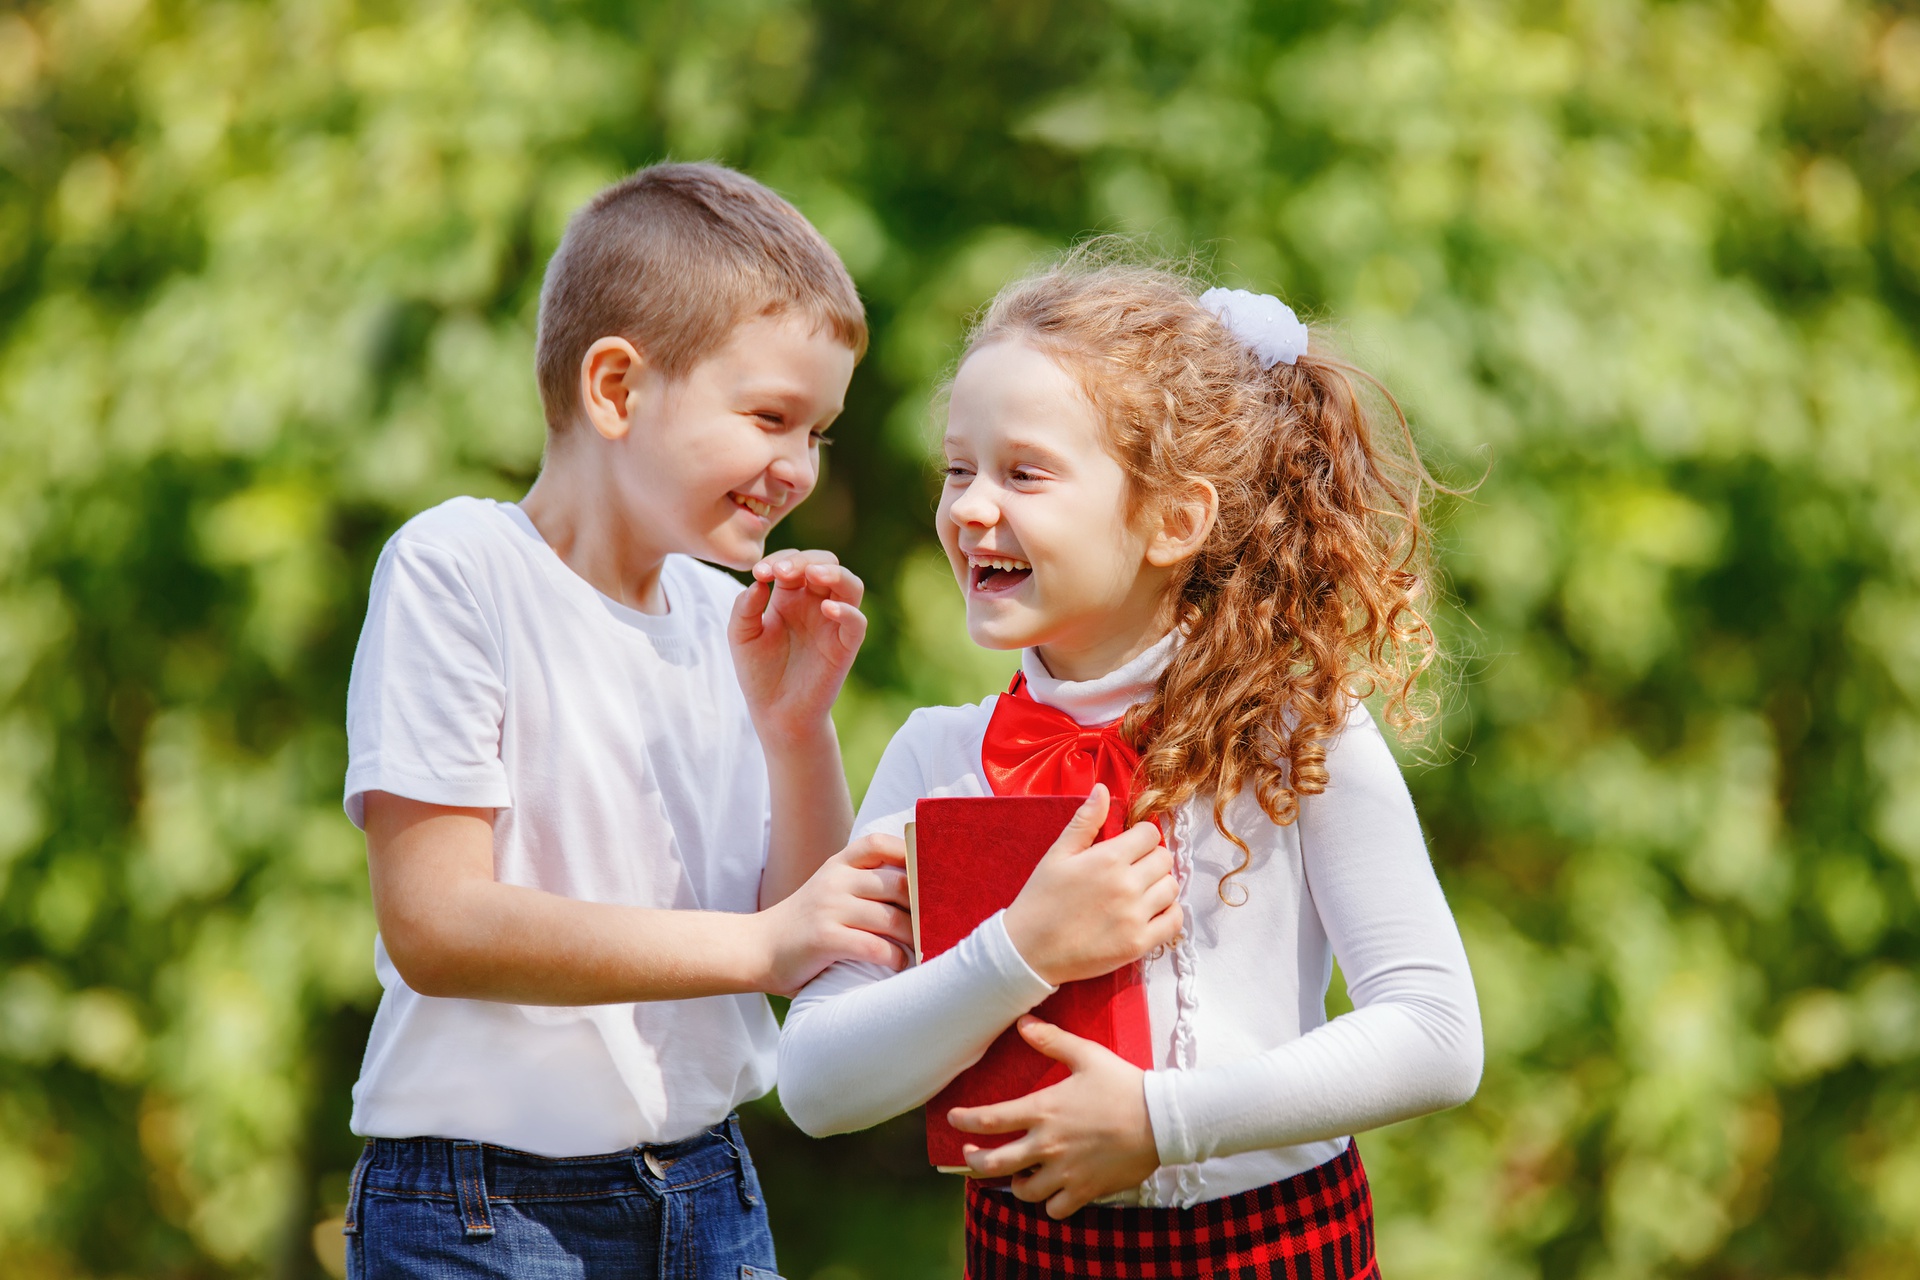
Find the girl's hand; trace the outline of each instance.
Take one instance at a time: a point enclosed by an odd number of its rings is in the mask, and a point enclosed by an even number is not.
[[[964,1147],[965,1159],[973,1175],[988,1177],[1011,1176],[1013,1194],[1027,1202],[1044,1203],[1048,1216],[1061,1221],[1096,1198],[1139,1185],[1159,1167],[1158,1155],[1144,1094],[1144,1072],[1102,1046],[1027,1015],[1016,1024],[1030,1045],[1072,1069],[1068,1079],[1019,1099],[983,1107],[953,1109],[948,1120],[959,1131],[984,1135],[1024,1131],[1024,1136],[997,1148]]]
[[[727,628],[738,677],[757,730],[767,746],[777,749],[808,744],[828,722],[828,714],[863,639],[867,623],[858,606],[865,590],[859,578],[839,565],[834,554],[824,551],[781,551],[753,566],[754,583],[739,597]]]
[[[1176,939],[1183,924],[1171,854],[1160,844],[1160,831],[1151,823],[1141,823],[1109,841],[1093,843],[1106,818],[1110,800],[1106,786],[1098,784],[1041,861],[1003,918],[1010,940],[1035,973],[1053,985],[1108,973]]]

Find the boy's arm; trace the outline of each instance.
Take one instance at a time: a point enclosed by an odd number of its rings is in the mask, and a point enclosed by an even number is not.
[[[853,958],[899,969],[911,934],[901,910],[904,852],[899,842],[873,836],[842,851],[774,908],[752,914],[633,907],[582,901],[494,880],[491,810],[439,807],[374,790],[364,796],[370,875],[376,919],[389,956],[408,985],[423,995],[543,1005],[577,1005],[685,998],[758,991],[792,993],[833,962]]]
[[[800,886],[846,841],[852,827],[853,810],[830,712],[866,631],[866,620],[858,608],[864,590],[862,582],[826,551],[783,551],[754,566],[754,583],[739,595],[728,631],[737,674],[767,761],[773,822],[760,899],[763,908],[780,902]]]

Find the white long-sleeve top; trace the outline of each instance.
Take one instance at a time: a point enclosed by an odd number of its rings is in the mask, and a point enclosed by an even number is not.
[[[1330,782],[1322,794],[1303,797],[1297,822],[1276,827],[1245,793],[1228,803],[1227,825],[1251,846],[1252,860],[1220,900],[1219,883],[1242,855],[1213,825],[1210,798],[1195,799],[1175,815],[1171,837],[1187,924],[1182,943],[1147,962],[1145,976],[1156,1068],[1145,1076],[1146,1099],[1162,1168],[1129,1199],[1149,1205],[1192,1205],[1290,1177],[1340,1155],[1354,1132],[1459,1104],[1473,1095],[1483,1066],[1480,1020],[1465,951],[1427,854],[1408,790],[1383,738],[1363,707],[1358,706],[1326,756]],[[979,1057],[998,1034],[1054,990],[1023,961],[997,913],[957,947],[894,976],[878,966],[844,963],[827,970],[793,999],[781,1037],[778,1080],[782,1103],[800,1128],[816,1136],[860,1129],[920,1105]],[[909,718],[883,755],[856,822],[856,834],[902,833],[920,797],[991,795],[980,758],[983,738],[996,698],[974,706],[922,708]],[[1055,680],[1031,650],[1022,659],[1031,695],[1088,725],[1106,723],[1149,694],[1172,649],[1172,636],[1119,670],[1087,683]],[[1337,955],[1355,1008],[1329,1023],[1323,1003]]]

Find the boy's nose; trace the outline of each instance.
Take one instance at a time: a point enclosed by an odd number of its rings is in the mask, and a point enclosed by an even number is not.
[[[799,450],[782,450],[774,459],[769,468],[769,476],[778,483],[793,489],[803,496],[811,490],[817,478],[816,463],[810,450],[803,448]]]

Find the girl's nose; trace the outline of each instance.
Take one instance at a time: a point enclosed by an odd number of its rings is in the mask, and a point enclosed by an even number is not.
[[[990,526],[997,523],[998,511],[986,486],[976,479],[954,500],[949,509],[952,518],[959,524]]]

